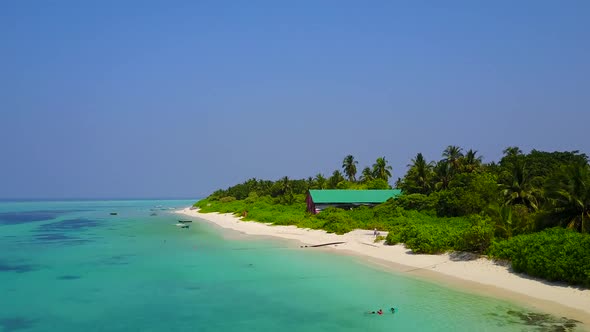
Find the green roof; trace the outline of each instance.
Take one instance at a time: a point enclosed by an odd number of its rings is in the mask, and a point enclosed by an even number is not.
[[[397,189],[391,190],[309,190],[309,194],[310,194],[314,203],[357,203],[361,204],[366,203],[382,203],[393,197],[401,196],[401,190]]]

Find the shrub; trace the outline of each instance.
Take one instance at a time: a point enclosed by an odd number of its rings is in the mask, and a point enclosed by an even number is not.
[[[386,180],[380,179],[374,179],[372,180],[371,180],[366,183],[367,189],[389,189],[391,188],[389,184]]]
[[[495,230],[490,218],[477,215],[470,216],[471,226],[462,233],[459,242],[458,250],[467,251],[479,253],[483,253],[487,251],[493,240]]]
[[[385,239],[385,244],[388,245],[395,245],[401,242],[401,236],[398,228],[393,229],[395,230],[390,230],[386,238]]]
[[[429,196],[421,194],[410,194],[408,195],[404,195],[397,198],[395,200],[396,205],[403,208],[407,210],[428,211],[434,211],[437,201],[435,196]]]
[[[409,225],[401,229],[400,240],[405,243],[407,247],[416,253],[431,254],[435,254],[444,252],[453,249],[457,238],[457,232],[449,228],[442,225],[438,226],[432,225]]]
[[[561,228],[552,228],[536,233],[516,236],[510,239],[499,242],[494,242],[488,251],[491,257],[511,260],[513,269],[518,272],[523,272],[538,277],[553,281],[564,281],[576,285],[590,286],[590,235],[584,234]]]
[[[375,237],[374,243],[376,243],[382,241],[383,241],[387,238],[384,236],[379,235]]]
[[[329,208],[324,210],[319,214],[318,213],[317,218],[323,221],[323,229],[330,233],[342,234],[347,233],[355,229],[355,224],[354,220],[350,217],[347,211],[337,208]]]

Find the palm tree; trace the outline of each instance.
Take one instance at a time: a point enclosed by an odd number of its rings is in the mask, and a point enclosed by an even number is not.
[[[527,233],[533,230],[535,226],[535,220],[529,217],[528,207],[521,205],[512,206],[494,203],[488,207],[487,212],[494,222],[496,227],[496,234],[501,237],[509,238],[520,234]]]
[[[281,197],[284,202],[288,204],[292,203],[294,198],[293,196],[293,192],[290,179],[286,176],[282,178],[281,177],[280,183],[281,187],[280,192],[281,190]]]
[[[522,151],[519,147],[515,146],[511,147],[507,147],[507,148],[503,150],[504,158],[513,159],[514,159],[519,156],[522,155]]]
[[[462,148],[461,148],[457,146],[449,145],[443,152],[442,156],[449,164],[453,173],[454,173],[459,170],[461,159],[463,157]]]
[[[476,150],[471,149],[470,148],[462,159],[462,170],[468,173],[471,173],[477,170],[481,167],[482,163],[482,156],[476,156],[477,152]]]
[[[508,183],[512,182],[513,174],[517,163],[523,163],[526,158],[522,153],[522,150],[516,146],[508,147],[503,150],[503,156],[499,163],[499,168],[497,169],[500,183]]]
[[[370,181],[374,179],[373,172],[369,167],[365,167],[362,171],[361,180],[362,182],[366,182]]]
[[[391,166],[387,165],[387,160],[383,157],[379,157],[373,165],[373,174],[374,178],[378,179],[382,179],[386,181],[392,176],[391,172],[392,168]]]
[[[307,190],[312,189],[314,186],[315,185],[313,177],[312,178],[311,176],[306,179]]]
[[[327,181],[325,177],[320,173],[318,173],[315,177],[315,181],[318,188],[319,189],[325,189],[326,187],[326,183]]]
[[[411,160],[413,164],[407,165],[411,168],[408,171],[407,176],[408,180],[413,183],[412,185],[418,188],[418,192],[423,194],[427,194],[430,189],[430,179],[432,175],[432,163],[427,163],[422,154],[423,153],[418,153],[415,158]]]
[[[576,163],[563,167],[554,177],[549,180],[546,188],[547,196],[550,200],[551,208],[551,214],[559,224],[564,225],[569,228],[577,230],[583,233],[590,233],[590,166],[586,163]]]
[[[537,197],[539,193],[537,189],[533,187],[532,180],[525,163],[522,161],[514,163],[513,168],[512,177],[509,183],[500,185],[505,199],[505,204],[512,205],[521,204],[527,206],[530,210],[534,211],[538,210],[538,201]]]
[[[337,188],[338,183],[339,183],[345,180],[342,174],[339,170],[335,170],[332,175],[328,180],[328,185],[330,189],[334,189]]]
[[[450,182],[452,179],[452,169],[449,162],[446,160],[440,160],[434,167],[434,174],[435,174],[434,178],[435,188],[438,190],[444,190],[448,189]]]
[[[354,158],[352,155],[349,155],[344,158],[342,166],[344,172],[348,178],[349,181],[354,182],[356,181],[356,176],[357,170],[356,166],[358,163]]]

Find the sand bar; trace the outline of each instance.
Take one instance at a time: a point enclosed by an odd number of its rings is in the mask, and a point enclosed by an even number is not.
[[[314,245],[333,242],[346,242],[342,244],[330,246],[330,250],[365,257],[371,263],[393,268],[398,271],[441,281],[451,286],[455,286],[487,295],[509,299],[540,310],[582,321],[586,327],[590,326],[590,290],[573,287],[567,285],[539,280],[512,272],[507,264],[499,264],[485,258],[477,257],[466,257],[460,254],[422,255],[414,254],[402,245],[387,246],[381,243],[374,243],[375,238],[372,230],[356,230],[343,235],[330,234],[322,230],[305,229],[294,226],[273,226],[263,223],[242,221],[233,214],[203,213],[187,208],[175,212],[188,216],[199,218],[224,228],[238,231],[248,235],[269,236],[300,241],[302,245]],[[386,235],[385,231],[380,235]]]

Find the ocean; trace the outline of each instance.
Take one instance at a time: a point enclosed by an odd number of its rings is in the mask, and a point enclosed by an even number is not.
[[[364,264],[356,257],[301,247],[290,241],[251,237],[220,229],[195,218],[187,230],[175,226],[178,220],[188,218],[172,213],[176,209],[191,205],[195,201],[181,200],[116,200],[112,201],[0,202],[0,331],[285,331],[575,331],[575,322],[537,312],[506,301],[473,294]],[[366,313],[382,308],[384,315]],[[397,308],[394,314],[388,312],[391,307]]]

